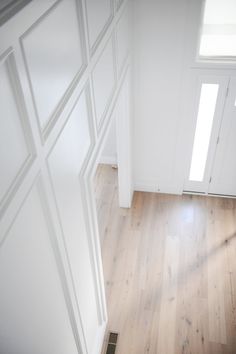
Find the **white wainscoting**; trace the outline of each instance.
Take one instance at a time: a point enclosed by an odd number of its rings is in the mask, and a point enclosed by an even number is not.
[[[117,0],[115,1],[116,3],[116,9],[118,10],[122,4],[123,4],[124,0]]]
[[[76,343],[69,317],[53,248],[55,238],[52,232],[52,228],[49,224],[49,216],[42,199],[42,186],[37,179],[26,197],[6,233],[1,235],[0,252],[0,276],[1,282],[0,305],[0,320],[1,336],[0,343],[1,353],[37,354],[44,353],[62,353],[69,352],[73,354],[80,352],[80,344]]]
[[[129,18],[129,4],[127,4],[117,24],[116,31],[116,40],[117,60],[117,69],[118,75],[120,75],[124,66],[126,60],[129,53],[130,45],[130,39],[128,33],[129,35],[129,25],[130,27]]]
[[[44,138],[48,135],[60,111],[59,110],[63,104],[63,97],[65,101],[65,95],[75,78],[82,70],[85,64],[85,53],[83,53],[83,42],[81,24],[78,20],[76,1],[72,0],[64,0],[62,1],[57,1],[55,5],[45,14],[25,33],[21,37],[22,46],[33,97],[36,112],[39,122],[40,130]],[[65,13],[69,20],[65,20]]]
[[[0,132],[0,158],[1,172],[0,195],[0,212],[10,201],[10,199],[17,185],[19,184],[32,163],[34,156],[34,150],[31,133],[26,113],[21,90],[16,70],[13,52],[10,50],[4,53],[0,61],[0,105],[1,109]]]
[[[101,1],[93,0],[86,0],[86,15],[87,19],[88,33],[90,52],[93,53],[98,46],[103,36],[113,17],[113,0],[99,0]]]
[[[80,305],[82,321],[85,334],[88,353],[92,352],[91,345],[98,329],[99,325],[99,321],[97,313],[97,304],[95,282],[90,261],[89,246],[86,231],[82,201],[81,195],[79,177],[82,165],[91,145],[91,140],[88,121],[88,112],[85,93],[83,92],[79,98],[64,127],[48,159],[48,163],[51,175],[53,187],[55,194],[58,211],[67,249],[76,291],[77,298]],[[84,284],[83,288],[80,284]]]
[[[105,116],[108,107],[111,101],[114,92],[116,76],[114,64],[114,48],[113,37],[111,37],[107,43],[93,71],[92,75],[93,87],[93,91],[95,107],[97,127],[99,131],[99,129]]]
[[[105,139],[105,144],[100,158],[99,163],[106,164],[117,164],[117,148],[116,129],[116,120],[114,117],[112,120],[111,126],[109,129],[107,137]]]
[[[118,101],[122,104],[120,94],[130,62],[126,57],[117,82],[117,54],[115,50],[116,27],[126,7],[127,0],[118,5],[115,1],[97,1],[75,0],[49,0],[45,2],[33,0],[0,28],[0,101],[1,105],[0,142],[1,185],[0,192],[0,279],[4,289],[0,292],[1,329],[0,350],[14,354],[40,353],[51,354],[65,353],[90,354],[100,354],[107,322],[107,316],[100,242],[98,230],[92,179],[101,148],[111,122],[112,113]]]

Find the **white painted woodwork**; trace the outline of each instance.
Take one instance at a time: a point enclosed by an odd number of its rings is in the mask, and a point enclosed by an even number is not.
[[[129,24],[130,26],[129,19],[129,10],[128,5],[127,5],[120,18],[117,24],[116,30],[117,56],[117,67],[118,75],[120,75],[124,65],[126,59],[128,55],[130,45],[129,44],[130,39],[127,33],[129,33]]]
[[[0,302],[0,352],[6,354],[30,354],[55,353],[60,354],[69,353],[74,354],[78,353],[69,318],[55,257],[55,237],[49,224],[49,217],[48,212],[41,200],[43,191],[36,182],[11,224],[9,230],[1,236],[0,253],[0,279],[1,283]]]
[[[106,46],[94,68],[92,75],[93,81],[93,89],[95,105],[96,117],[97,123],[98,129],[101,124],[112,96],[114,90],[115,80],[115,73],[113,51],[113,38],[110,38],[106,45]]]
[[[29,79],[31,83],[32,92],[39,121],[41,131],[45,133],[47,126],[53,118],[57,108],[76,75],[81,70],[83,63],[83,57],[81,43],[81,34],[79,30],[76,2],[73,0],[64,0],[58,2],[54,7],[28,30],[22,37],[22,42]]]
[[[124,81],[124,75],[116,82],[117,61],[115,49],[116,26],[125,8],[125,3],[117,9],[114,1],[88,1],[85,8],[85,0],[51,0],[43,1],[33,0],[0,28],[0,108],[1,114],[0,135],[0,279],[2,286],[0,294],[0,353],[9,354],[65,354],[100,354],[107,322],[107,316],[99,235],[96,228],[96,217],[91,175],[107,134],[112,112],[119,98],[119,91]],[[87,66],[86,58],[89,53],[94,53]],[[123,68],[123,74],[129,66],[128,59]]]
[[[119,9],[119,7],[123,4],[124,0],[117,0],[115,1],[116,3],[116,8]]]
[[[221,127],[219,134],[219,138],[215,154],[213,168],[211,174],[212,178],[211,182],[209,186],[209,193],[227,195],[232,196],[236,196],[236,162],[235,158],[236,146],[236,140],[235,136],[236,128],[236,80],[234,76],[230,81],[228,95],[226,99],[224,112]]]
[[[49,163],[49,167],[52,179],[52,183],[55,194],[61,224],[69,257],[77,295],[81,310],[82,321],[89,353],[92,353],[92,348],[93,340],[96,336],[96,331],[99,326],[96,307],[96,298],[94,282],[90,260],[89,249],[89,241],[86,232],[85,218],[81,195],[81,187],[79,177],[81,170],[82,164],[88,152],[91,142],[89,130],[88,116],[85,93],[83,93],[76,104],[48,159]],[[82,288],[80,284],[84,284]]]
[[[117,148],[116,129],[116,121],[115,116],[113,119],[112,117],[112,122],[108,132],[107,138],[106,136],[105,141],[105,145],[103,149],[101,155],[100,160],[99,162],[103,164],[117,164]]]
[[[113,12],[112,9],[112,1],[110,0],[99,0],[101,1],[93,0],[86,0],[87,18],[88,28],[88,32],[90,48],[91,50],[96,48],[95,47],[100,43],[98,43],[105,31],[107,26],[109,23],[112,17]]]
[[[13,75],[17,73],[14,72],[15,66],[14,68],[13,53],[5,56],[0,65],[0,105],[1,109],[0,132],[0,164],[1,168],[0,185],[0,206],[2,207],[14,187],[15,186],[26,169],[32,156],[32,149],[30,146],[30,139],[28,127],[28,123],[23,119],[22,115],[24,107],[20,107],[20,92],[16,92],[16,85],[14,88],[14,79]]]

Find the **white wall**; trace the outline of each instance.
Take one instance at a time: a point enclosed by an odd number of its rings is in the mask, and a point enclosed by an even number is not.
[[[142,190],[179,193],[179,186],[175,182],[176,147],[180,122],[180,106],[183,70],[186,12],[187,0],[137,0],[133,2],[134,8],[134,114],[134,181],[136,190]]]
[[[204,1],[186,0],[133,0],[134,26],[134,67],[133,76],[134,106],[134,186],[136,190],[142,190],[167,193],[182,193],[188,180],[197,115],[197,99],[199,82],[201,77],[206,77],[210,80],[222,82],[231,76],[235,76],[236,68],[235,62],[223,62],[201,61],[198,56],[199,39],[202,21]],[[208,184],[212,175],[212,167],[209,162],[206,170],[205,179]],[[208,152],[215,150],[215,142],[213,138]],[[224,83],[219,89],[224,91]],[[208,169],[210,175],[208,179]]]

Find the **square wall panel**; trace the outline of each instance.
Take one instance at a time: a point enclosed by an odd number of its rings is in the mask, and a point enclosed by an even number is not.
[[[113,50],[113,43],[112,38],[110,38],[95,67],[92,74],[93,83],[93,87],[95,107],[96,114],[97,126],[100,127],[105,114],[111,100],[115,85],[115,72]]]
[[[112,1],[110,0],[86,0],[87,17],[88,29],[89,41],[90,49],[93,50],[95,49],[98,43],[105,31],[113,15],[112,6]]]
[[[66,0],[58,2],[31,28],[22,36],[22,46],[24,53],[25,61],[31,86],[32,92],[41,132],[45,138],[55,122],[59,111],[66,97],[66,93],[73,81],[83,68],[85,55],[83,52],[82,38],[81,34],[83,30],[78,15],[77,5],[75,0]]]

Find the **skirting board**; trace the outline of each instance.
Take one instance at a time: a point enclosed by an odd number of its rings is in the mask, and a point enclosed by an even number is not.
[[[115,156],[101,156],[99,163],[104,164],[112,165],[116,165],[117,163],[117,157]]]
[[[134,191],[146,192],[159,193],[168,194],[181,195],[183,192],[183,190],[175,187],[173,186],[167,186],[160,188],[159,187],[156,183],[152,183],[147,181],[147,182],[142,183],[136,182],[134,185]]]

